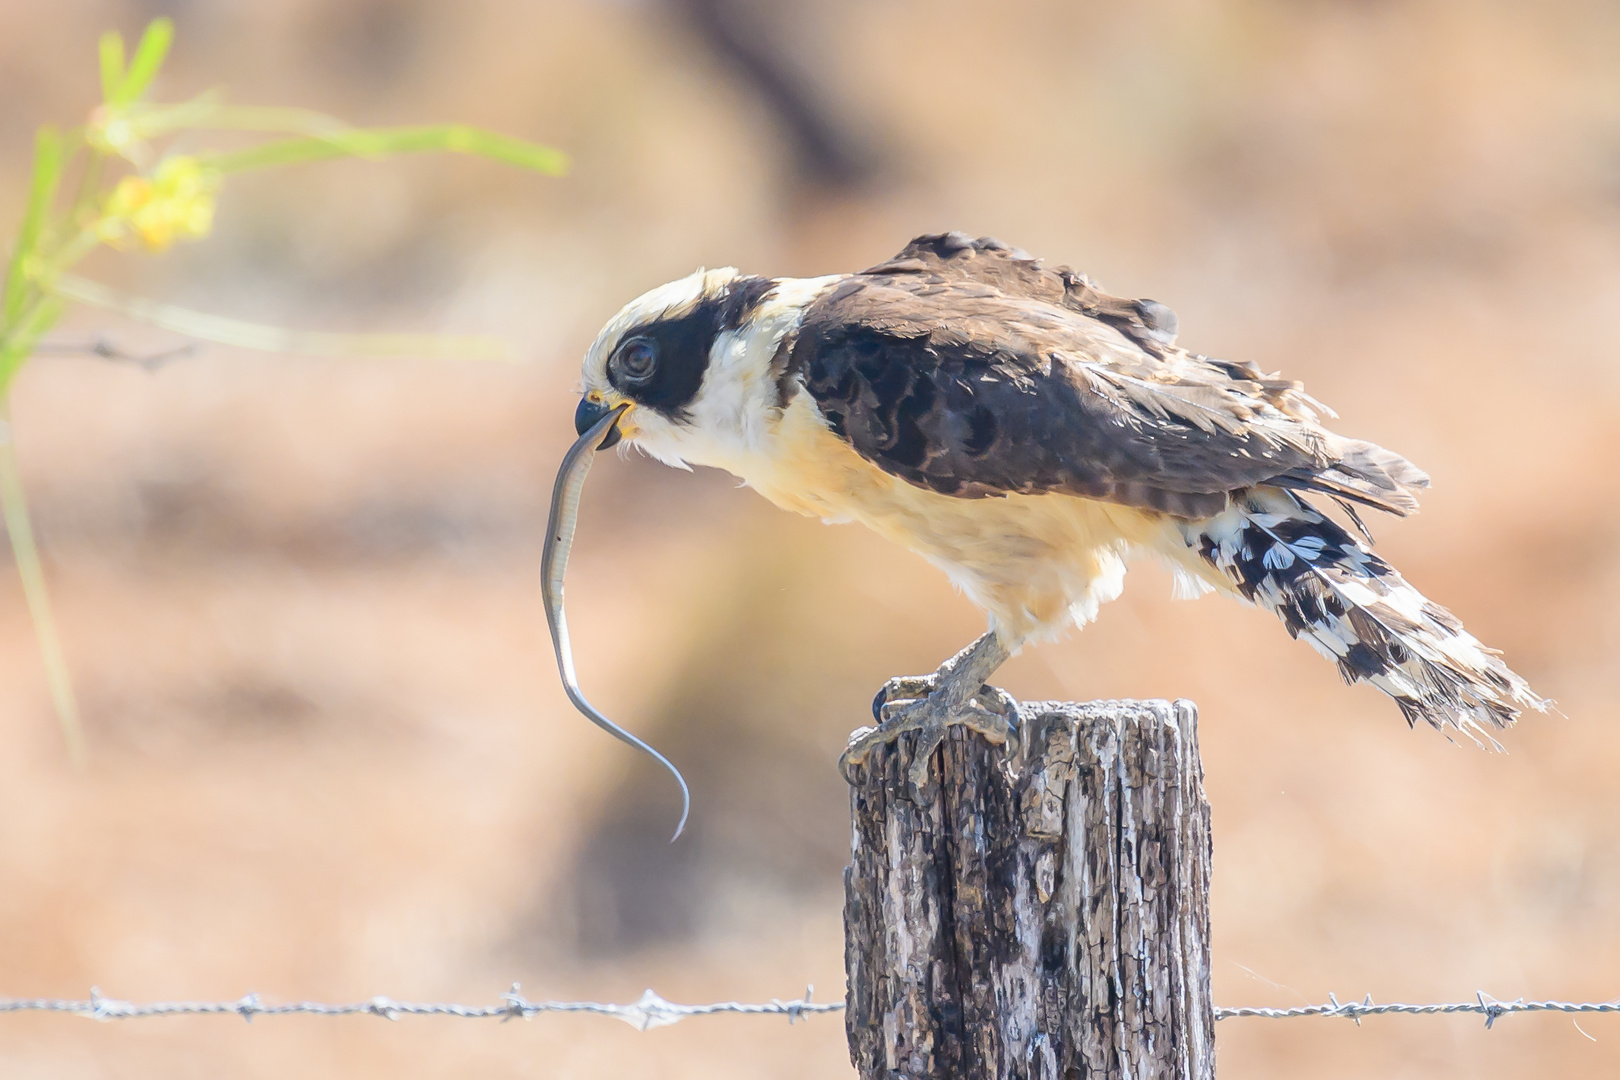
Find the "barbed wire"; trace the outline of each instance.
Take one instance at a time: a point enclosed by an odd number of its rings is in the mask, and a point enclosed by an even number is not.
[[[1602,1002],[1528,1001],[1522,998],[1511,1001],[1500,1001],[1476,990],[1476,1001],[1432,1004],[1374,1003],[1369,993],[1361,1002],[1340,1002],[1330,993],[1328,1004],[1278,1008],[1254,1007],[1216,1008],[1216,1020],[1250,1017],[1280,1019],[1309,1016],[1333,1016],[1350,1018],[1359,1025],[1361,1017],[1386,1014],[1430,1015],[1441,1014],[1476,1013],[1486,1016],[1485,1026],[1488,1030],[1500,1016],[1511,1013],[1535,1012],[1582,1013],[1620,1013],[1620,999]]]
[[[516,982],[497,1005],[473,1005],[401,1001],[380,994],[361,1002],[331,1003],[304,1001],[265,1003],[256,993],[225,1002],[179,1001],[138,1004],[104,996],[93,987],[89,999],[56,999],[44,998],[0,999],[0,1013],[41,1012],[67,1013],[104,1021],[159,1016],[233,1014],[250,1021],[256,1016],[297,1014],[323,1016],[373,1015],[392,1020],[411,1014],[481,1019],[526,1019],[543,1013],[586,1013],[611,1016],[643,1031],[672,1024],[692,1016],[719,1014],[782,1015],[792,1023],[808,1015],[843,1010],[844,1002],[814,1003],[812,986],[807,986],[802,998],[755,1003],[725,1002],[691,1005],[671,1003],[649,988],[635,1003],[623,1004],[574,1001],[529,1001]]]
[[[250,1022],[255,1016],[300,1014],[322,1016],[374,1015],[392,1020],[413,1015],[484,1019],[527,1019],[544,1013],[585,1013],[614,1017],[644,1032],[695,1016],[725,1014],[785,1016],[790,1024],[811,1015],[842,1011],[844,1002],[814,1002],[812,985],[801,998],[760,1003],[723,1002],[689,1005],[670,1002],[649,988],[637,1001],[627,1004],[527,1000],[516,982],[497,1005],[410,1002],[379,995],[360,1002],[328,1003],[305,1001],[266,1003],[256,994],[225,1002],[179,1001],[138,1004],[104,996],[93,987],[89,999],[0,998],[0,1013],[43,1012],[66,1013],[103,1021],[159,1016],[235,1014]],[[1620,1013],[1620,999],[1605,1002],[1499,1001],[1479,990],[1475,1001],[1431,1004],[1374,1003],[1370,994],[1360,1001],[1341,1002],[1331,993],[1326,1004],[1289,1007],[1216,1007],[1214,1019],[1256,1018],[1345,1017],[1360,1025],[1361,1017],[1390,1014],[1424,1015],[1481,1013],[1488,1030],[1501,1015],[1529,1012],[1585,1013]]]

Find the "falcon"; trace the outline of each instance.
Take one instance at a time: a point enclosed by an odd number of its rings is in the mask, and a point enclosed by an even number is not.
[[[576,429],[604,431],[601,448],[622,441],[672,466],[727,469],[777,506],[832,522],[859,522],[930,561],[988,615],[988,631],[930,675],[890,679],[873,702],[876,726],[856,730],[840,762],[846,772],[903,732],[919,733],[911,780],[923,783],[930,755],[951,725],[964,725],[1009,748],[1018,741],[1016,702],[987,681],[1019,649],[1085,624],[1121,592],[1128,562],[1149,555],[1169,565],[1178,596],[1220,592],[1269,610],[1353,682],[1368,682],[1391,697],[1407,721],[1482,736],[1550,703],[1374,552],[1356,508],[1410,515],[1429,477],[1398,454],[1322,426],[1334,414],[1292,381],[1180,348],[1175,314],[1160,302],[1113,297],[1068,267],[1050,267],[993,239],[949,233],[917,237],[892,259],[857,273],[803,279],[750,276],[731,268],[703,270],[650,291],[623,308],[602,330],[585,357]],[[1324,499],[1343,508],[1349,527],[1321,512]]]

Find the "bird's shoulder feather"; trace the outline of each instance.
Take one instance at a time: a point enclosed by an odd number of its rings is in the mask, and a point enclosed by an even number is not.
[[[1052,268],[997,241],[950,233],[919,237],[892,259],[846,278],[810,304],[786,361],[788,378],[812,395],[831,427],[865,458],[914,484],[959,497],[1061,492],[1194,517],[1220,512],[1234,491],[1264,482],[1321,491],[1400,513],[1416,508],[1408,489],[1427,481],[1420,472],[1389,451],[1330,434],[1318,421],[1330,413],[1292,381],[1262,374],[1256,366],[1194,355],[1176,345],[1176,317],[1164,304],[1112,296],[1067,267]]]

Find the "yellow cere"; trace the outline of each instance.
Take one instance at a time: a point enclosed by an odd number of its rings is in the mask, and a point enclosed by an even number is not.
[[[610,396],[598,390],[590,390],[584,395],[585,399],[595,404],[604,404],[611,409],[622,404],[626,406],[616,425],[621,438],[630,439],[640,430],[629,418],[636,408],[636,403],[623,398],[616,394]]]

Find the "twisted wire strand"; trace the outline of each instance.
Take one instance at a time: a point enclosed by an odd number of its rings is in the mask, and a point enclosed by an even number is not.
[[[689,1005],[670,1002],[649,988],[636,1002],[621,1004],[580,1001],[529,1001],[515,983],[498,1004],[484,1005],[400,1001],[381,994],[360,1002],[328,1003],[305,1001],[266,1003],[255,993],[224,1002],[182,1001],[135,1003],[105,996],[93,988],[89,999],[0,998],[0,1013],[43,1012],[67,1013],[103,1021],[159,1016],[235,1014],[249,1021],[260,1015],[304,1015],[327,1016],[372,1015],[394,1020],[404,1016],[445,1016],[480,1019],[526,1019],[545,1013],[585,1013],[613,1017],[644,1031],[673,1024],[689,1017],[720,1014],[785,1016],[790,1024],[811,1015],[842,1011],[844,1002],[813,1002],[813,987],[807,987],[802,998],[755,1003],[731,1001]],[[1331,994],[1327,1003],[1283,1008],[1260,1007],[1216,1007],[1215,1019],[1259,1018],[1344,1017],[1359,1024],[1362,1017],[1391,1014],[1418,1015],[1481,1014],[1488,1029],[1503,1015],[1528,1012],[1583,1013],[1620,1013],[1620,999],[1603,1002],[1532,1001],[1522,998],[1503,1002],[1477,991],[1475,1001],[1425,1004],[1374,1003],[1369,993],[1363,1000],[1341,1002]]]
[[[721,1002],[691,1005],[669,1002],[650,988],[634,1003],[626,1004],[527,1000],[516,982],[498,1004],[486,1005],[401,1001],[381,994],[360,1002],[330,1003],[299,1001],[268,1003],[251,993],[233,1001],[214,1002],[190,1001],[135,1003],[105,996],[93,988],[89,999],[18,998],[0,1000],[0,1013],[41,1012],[68,1013],[104,1021],[158,1016],[235,1014],[250,1021],[256,1016],[300,1014],[322,1016],[374,1015],[393,1020],[403,1016],[422,1015],[470,1018],[526,1019],[543,1013],[588,1013],[614,1017],[644,1031],[678,1022],[689,1017],[714,1014],[784,1015],[790,1024],[809,1015],[843,1010],[843,1002],[813,1002],[813,987],[807,987],[803,997],[789,1000],[774,999],[763,1003]]]
[[[1486,1016],[1485,1026],[1489,1029],[1500,1016],[1513,1013],[1538,1012],[1579,1013],[1620,1013],[1620,999],[1601,1002],[1532,1001],[1521,998],[1511,1001],[1500,1001],[1478,990],[1474,1002],[1432,1003],[1428,1004],[1374,1003],[1370,994],[1361,1001],[1340,1002],[1331,993],[1329,1003],[1285,1008],[1250,1007],[1216,1008],[1216,1019],[1251,1018],[1284,1019],[1309,1016],[1349,1017],[1359,1025],[1360,1017],[1389,1014],[1425,1015],[1474,1013]]]

